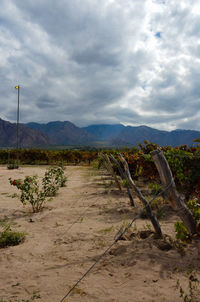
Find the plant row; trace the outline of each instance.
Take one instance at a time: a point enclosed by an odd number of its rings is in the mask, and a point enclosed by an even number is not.
[[[74,150],[52,150],[30,149],[9,149],[7,150],[0,150],[0,164],[9,164],[11,165],[17,161],[21,164],[28,164],[32,165],[39,164],[45,164],[52,165],[57,164],[60,162],[76,164],[85,163],[89,163],[94,160],[97,156],[97,151],[82,150],[84,151]]]
[[[164,154],[167,159],[173,174],[177,189],[185,195],[186,200],[189,200],[193,196],[200,197],[200,144],[197,146],[188,147],[185,145],[174,148],[169,146],[160,148],[163,150]],[[16,150],[12,150],[0,150],[0,163],[4,164],[8,164],[8,168],[17,168],[18,164],[56,164],[60,163],[71,164],[80,164],[85,163],[89,164],[98,158],[98,151],[82,150],[56,150],[24,149]],[[158,173],[151,156],[151,152],[159,147],[158,145],[145,141],[143,145],[139,143],[138,147],[107,150],[103,150],[104,153],[111,153],[117,157],[117,153],[121,152],[129,164],[129,168],[133,179],[137,179],[139,177],[143,177],[149,180],[159,181]]]
[[[194,197],[200,199],[200,144],[196,147],[192,147],[182,146],[174,148],[170,147],[163,147],[161,148],[167,160],[173,175],[176,185],[177,189],[185,196],[186,201]],[[128,163],[132,178],[136,181],[140,176],[145,180],[159,183],[160,181],[159,175],[151,155],[151,152],[159,148],[159,146],[145,141],[144,145],[139,144],[140,149],[136,148],[128,149],[127,148],[121,152],[124,157]],[[117,158],[119,151],[115,151],[111,153]]]

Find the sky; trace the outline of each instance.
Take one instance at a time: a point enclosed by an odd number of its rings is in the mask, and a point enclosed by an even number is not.
[[[13,122],[17,120],[17,100],[18,92],[14,87],[20,84],[20,123],[35,122],[46,123],[52,121],[70,121],[81,127],[93,124],[119,124],[138,126],[143,125],[164,130],[185,129],[200,130],[200,0],[59,0],[1,0],[0,19],[0,118]]]

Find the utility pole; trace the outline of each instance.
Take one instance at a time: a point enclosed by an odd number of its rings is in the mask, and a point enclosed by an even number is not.
[[[18,153],[19,145],[19,104],[20,90],[20,86],[18,85],[14,87],[16,88],[15,89],[19,90],[18,91],[18,95],[17,110],[17,130],[16,128],[17,134],[16,132],[17,138],[17,165],[18,163],[18,158],[19,160],[18,156],[19,157]]]

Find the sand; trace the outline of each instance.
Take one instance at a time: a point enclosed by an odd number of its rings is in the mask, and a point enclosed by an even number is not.
[[[45,174],[46,166],[21,167],[17,170],[7,170],[6,166],[0,166],[0,173],[1,184],[0,189],[0,221],[7,219],[12,225],[13,230],[26,232],[25,241],[19,245],[0,249],[0,301],[4,302],[13,301],[26,301],[59,302],[76,282],[113,242],[117,232],[122,226],[126,226],[139,210],[130,206],[128,197],[125,191],[121,193],[110,181],[109,177],[102,171],[97,171],[85,166],[67,166],[65,172],[68,179],[66,187],[61,188],[52,201],[47,203],[44,209],[39,213],[32,213],[30,206],[23,207],[18,198],[13,198],[13,194],[19,194],[17,188],[10,185],[8,178],[22,178],[27,175],[37,175],[41,178]],[[94,301],[109,302],[149,302],[157,301],[175,302],[184,301],[176,287],[178,279],[183,289],[187,291],[189,280],[198,277],[200,280],[200,263],[196,243],[186,246],[184,256],[177,249],[163,250],[159,248],[162,240],[155,239],[153,234],[148,230],[152,229],[150,221],[140,219],[135,222],[132,228],[122,239],[117,242],[78,285],[75,289],[64,301],[73,301],[90,302]],[[175,238],[173,225],[177,218],[172,211],[168,211],[166,218],[160,221],[163,232]],[[142,239],[141,231],[145,231],[149,237]],[[140,202],[135,198],[138,207]]]

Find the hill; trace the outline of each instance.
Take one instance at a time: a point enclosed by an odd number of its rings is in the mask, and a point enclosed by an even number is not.
[[[189,146],[193,144],[193,140],[200,138],[200,132],[192,130],[177,130],[169,132],[168,131],[158,130],[150,127],[144,126],[132,127],[134,126],[124,126],[120,124],[116,125],[93,125],[83,128],[98,139],[102,141],[107,142],[107,145],[114,146],[137,146],[138,142],[143,143],[145,139],[151,142],[156,143],[161,146],[171,145],[172,147],[185,144]]]
[[[68,121],[53,121],[46,124],[42,124],[33,122],[25,124],[20,124],[19,131],[20,147],[31,147],[64,146],[87,146],[106,147],[137,146],[138,142],[144,143],[144,139],[162,146],[170,145],[172,147],[186,144],[186,145],[190,146],[194,143],[194,139],[198,140],[200,137],[200,131],[188,130],[183,130],[179,129],[171,132],[162,130],[158,130],[150,127],[144,126],[132,127],[134,126],[125,126],[121,124],[110,125],[106,124],[92,125],[80,128]],[[5,121],[0,118],[0,147],[11,147],[16,146],[16,124]]]
[[[48,136],[52,144],[57,145],[85,145],[95,140],[95,137],[91,134],[83,129],[80,128],[68,121],[60,122],[62,121],[53,121],[55,122],[50,122],[46,124],[33,123],[29,123],[25,125],[33,129],[41,131],[46,135]]]
[[[105,124],[102,124],[98,125],[91,125],[87,127],[81,128],[85,130],[98,140],[103,141],[107,141],[111,140],[116,137],[120,135],[120,134],[126,127],[121,124],[111,125]]]
[[[24,125],[19,125],[19,146],[23,148],[29,147],[33,147],[31,146],[37,147],[46,146],[50,144],[50,141],[48,137],[42,132],[38,130],[33,129]],[[7,121],[0,119],[0,147],[16,147],[17,143],[16,130],[16,125],[15,123],[11,123]]]

